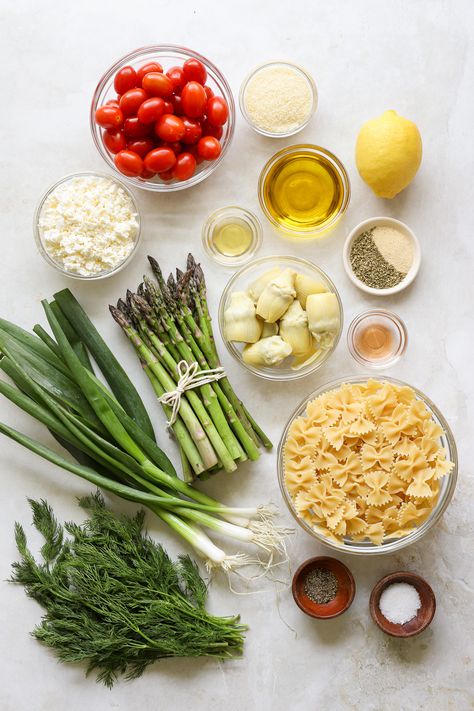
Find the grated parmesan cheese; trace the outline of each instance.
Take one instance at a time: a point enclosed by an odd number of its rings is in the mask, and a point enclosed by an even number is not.
[[[308,121],[313,107],[313,94],[310,84],[298,68],[287,65],[264,66],[254,74],[248,82],[244,91],[244,106],[250,120],[256,128],[270,133],[279,134],[295,131]]]
[[[72,177],[59,185],[48,195],[41,209],[38,225],[43,245],[50,258],[63,269],[70,273],[82,276],[95,276],[112,271],[126,260],[135,245],[138,235],[138,217],[131,199],[127,192],[113,180],[105,177],[90,175]]]

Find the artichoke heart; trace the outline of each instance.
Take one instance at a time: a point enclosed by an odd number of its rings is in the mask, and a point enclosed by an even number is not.
[[[279,327],[277,323],[271,323],[263,322],[263,326],[261,336],[261,338],[266,338],[271,336],[278,335],[279,329]]]
[[[228,304],[224,313],[224,335],[227,340],[248,343],[254,343],[259,340],[262,330],[262,324],[257,317],[254,303],[247,293],[243,292],[235,292],[230,295]]]
[[[259,277],[250,285],[248,289],[248,293],[256,305],[263,291],[270,281],[276,278],[282,271],[278,266],[269,270],[264,273]]]
[[[329,331],[338,331],[340,324],[340,310],[337,296],[333,293],[320,293],[308,295],[306,303],[306,309],[308,317],[309,330],[314,335]]]
[[[306,307],[306,302],[309,295],[320,293],[324,293],[328,291],[327,287],[323,283],[315,281],[315,280],[305,274],[297,273],[295,280],[296,296],[304,310]]]
[[[308,318],[299,301],[296,298],[289,307],[280,322],[280,327],[279,332],[282,338],[292,347],[292,351],[294,355],[301,355],[310,349],[312,338],[308,326]]]
[[[296,356],[293,360],[291,365],[291,369],[295,371],[299,370],[308,365],[314,362],[322,354],[322,350],[319,346],[317,341],[315,338],[311,338],[311,342],[309,347],[306,352]]]
[[[261,340],[251,345],[247,345],[244,349],[242,355],[243,361],[249,365],[273,367],[281,364],[284,359],[290,355],[292,351],[291,346],[287,343],[279,336],[272,336]]]
[[[294,300],[296,293],[294,286],[296,272],[290,269],[285,269],[277,276],[269,281],[259,297],[257,304],[257,314],[267,322],[273,323],[280,319]]]

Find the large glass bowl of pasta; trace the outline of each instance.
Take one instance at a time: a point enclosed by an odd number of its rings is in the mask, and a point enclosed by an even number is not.
[[[452,498],[456,484],[458,467],[456,445],[448,423],[433,402],[419,390],[390,377],[378,380],[358,376],[333,381],[319,388],[306,398],[291,415],[280,442],[278,457],[278,476],[282,494],[292,514],[303,529],[321,542],[337,550],[360,555],[393,553],[419,540],[438,522]]]
[[[332,354],[340,338],[343,322],[342,302],[334,284],[327,274],[310,261],[292,256],[269,256],[253,260],[235,273],[229,281],[222,294],[219,307],[219,326],[224,343],[232,356],[253,374],[266,379],[276,381],[292,380],[306,376],[321,367]]]

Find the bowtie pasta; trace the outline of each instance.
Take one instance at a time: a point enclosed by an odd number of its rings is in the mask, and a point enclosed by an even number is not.
[[[438,499],[440,488],[439,479],[448,474],[455,465],[447,459],[440,442],[443,430],[433,419],[431,413],[410,387],[373,380],[364,383],[344,384],[336,390],[325,393],[308,403],[305,415],[292,421],[284,447],[284,481],[297,513],[309,526],[329,539],[340,542],[345,538],[354,541],[369,540],[379,546],[384,540],[405,537],[428,518]]]

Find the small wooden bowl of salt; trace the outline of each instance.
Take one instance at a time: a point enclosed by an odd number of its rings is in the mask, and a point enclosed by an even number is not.
[[[410,637],[418,634],[428,627],[434,616],[436,608],[436,599],[433,591],[429,584],[419,575],[409,572],[394,572],[379,580],[372,590],[369,606],[373,620],[382,631],[391,636],[402,638]]]

